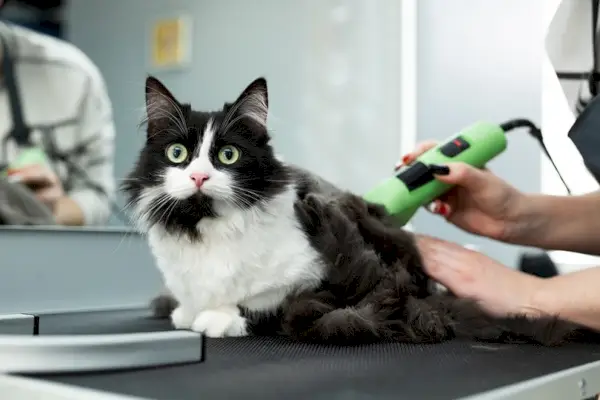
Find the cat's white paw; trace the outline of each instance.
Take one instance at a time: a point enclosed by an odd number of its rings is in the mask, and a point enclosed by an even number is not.
[[[194,313],[193,313],[186,309],[181,306],[176,307],[171,314],[171,321],[175,329],[190,329],[194,321],[195,317]]]
[[[242,317],[237,308],[225,308],[203,311],[198,314],[193,322],[191,329],[196,332],[203,333],[208,337],[218,338],[223,337],[235,337],[247,335],[246,319]]]

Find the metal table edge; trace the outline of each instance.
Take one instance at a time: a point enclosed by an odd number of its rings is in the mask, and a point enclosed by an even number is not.
[[[550,400],[555,399],[559,400],[568,399],[587,399],[600,393],[600,361],[595,361],[581,365],[538,377],[462,398],[461,400],[499,400],[503,399],[518,400],[545,399]]]
[[[93,389],[67,384],[47,381],[33,377],[23,377],[4,374],[0,374],[0,392],[4,400],[39,398],[43,395],[43,399],[48,400],[79,400],[83,399],[90,400],[148,400],[148,399]]]
[[[23,313],[13,313],[11,314],[0,314],[0,334],[12,334],[33,335],[35,332],[36,316],[31,314]]]
[[[186,331],[115,334],[36,336],[10,335],[0,335],[0,372],[29,374],[50,373],[88,372],[104,370],[119,370],[133,368],[161,366],[203,361],[202,335]],[[156,346],[160,346],[161,352],[157,351]]]

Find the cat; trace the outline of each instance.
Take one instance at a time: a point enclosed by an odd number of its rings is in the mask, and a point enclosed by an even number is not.
[[[145,236],[168,290],[152,301],[156,316],[169,317],[175,329],[186,329],[202,333],[209,337],[231,337],[251,335],[282,335],[300,341],[350,344],[389,340],[417,343],[433,343],[460,337],[479,340],[504,342],[521,341],[555,345],[573,339],[580,331],[579,327],[552,317],[532,320],[521,316],[494,319],[474,303],[437,290],[435,284],[424,272],[413,234],[395,225],[384,209],[334,185],[310,172],[285,162],[275,154],[267,126],[269,104],[267,82],[262,76],[250,83],[232,103],[225,103],[221,110],[206,112],[192,110],[190,103],[182,103],[155,77],[146,78],[146,141],[133,168],[121,187],[127,197],[132,219]]]
[[[150,247],[169,290],[179,303],[170,316],[173,324],[177,329],[191,329],[212,336],[235,336],[247,334],[246,319],[240,314],[239,305],[252,312],[271,312],[290,294],[317,288],[324,277],[327,269],[319,254],[310,244],[295,215],[294,205],[298,188],[295,183],[298,170],[287,167],[274,153],[267,130],[268,96],[266,79],[259,78],[252,82],[233,103],[227,104],[218,112],[194,112],[188,104],[181,104],[159,80],[149,76],[146,81],[146,106],[147,140],[132,171],[122,186],[137,227],[147,235]]]

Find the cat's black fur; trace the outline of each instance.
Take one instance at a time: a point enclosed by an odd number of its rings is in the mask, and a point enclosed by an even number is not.
[[[381,207],[367,203],[354,194],[346,193],[302,170],[278,161],[269,142],[270,138],[265,126],[255,120],[243,118],[247,97],[261,93],[267,98],[266,80],[260,78],[253,82],[234,103],[225,105],[222,110],[208,113],[195,111],[187,104],[180,104],[159,81],[148,77],[146,93],[148,105],[159,101],[163,113],[149,113],[147,142],[135,167],[122,188],[134,204],[139,201],[143,189],[157,184],[156,172],[165,168],[164,149],[174,140],[194,150],[202,139],[203,129],[211,117],[218,127],[216,139],[238,146],[244,153],[243,161],[222,168],[236,168],[236,185],[242,188],[237,194],[245,198],[240,207],[257,206],[281,192],[290,181],[297,182],[296,216],[313,248],[321,255],[328,268],[328,273],[319,288],[289,297],[273,315],[255,315],[243,310],[252,333],[263,335],[284,335],[301,341],[343,343],[360,343],[389,340],[417,343],[434,343],[458,337],[487,341],[506,342],[522,341],[553,345],[578,338],[582,331],[576,326],[550,317],[531,320],[522,316],[495,318],[487,314],[473,302],[436,291],[433,283],[424,272],[421,258],[412,235],[394,225]],[[158,202],[150,207],[149,223],[161,224],[170,233],[186,235],[192,239],[199,239],[196,225],[203,218],[217,216],[210,197],[197,196],[163,205]],[[167,317],[178,303],[167,294],[162,294],[151,303],[156,316]],[[170,130],[173,134],[160,134]]]
[[[589,337],[587,331],[575,325],[550,316],[532,319],[517,315],[503,318],[492,317],[475,303],[434,289],[433,283],[424,272],[421,259],[413,235],[395,226],[381,207],[367,203],[357,196],[347,192],[330,199],[310,193],[296,202],[296,211],[313,246],[320,252],[331,267],[330,273],[320,289],[289,300],[284,306],[282,332],[299,340],[316,342],[359,343],[388,340],[416,343],[431,343],[456,338],[462,338],[496,342],[531,342],[546,345],[556,345],[572,340],[583,340]]]

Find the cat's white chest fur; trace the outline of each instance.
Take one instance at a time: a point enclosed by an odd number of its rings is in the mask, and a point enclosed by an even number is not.
[[[291,188],[275,198],[262,210],[258,209],[229,211],[226,216],[201,221],[198,227],[201,234],[201,241],[193,241],[168,234],[158,227],[151,228],[148,233],[150,246],[169,289],[181,305],[173,312],[172,319],[177,328],[203,332],[210,336],[237,336],[247,334],[245,320],[240,316],[237,306],[243,306],[251,310],[264,311],[274,310],[289,293],[298,289],[308,289],[319,284],[323,273],[323,267],[315,250],[311,247],[294,216],[293,203],[295,194]]]

